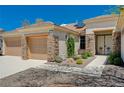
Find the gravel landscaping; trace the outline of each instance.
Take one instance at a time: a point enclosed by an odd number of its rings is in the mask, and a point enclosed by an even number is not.
[[[76,64],[76,62],[72,63],[67,63],[66,61],[60,62],[62,63],[52,62],[48,62],[44,64],[56,65],[61,66],[75,67],[83,68],[84,67],[94,60],[94,59],[97,57],[93,56],[86,59],[83,59],[84,63],[82,64]]]
[[[40,68],[41,67],[36,68],[32,68],[27,70],[10,76],[2,79],[0,81],[0,86],[3,87],[62,87],[60,86],[67,87],[100,87],[124,87],[124,68],[122,67],[110,65],[106,65],[104,69],[102,75],[100,77],[87,75],[82,73],[83,74],[69,72],[65,72],[56,70],[51,70]]]

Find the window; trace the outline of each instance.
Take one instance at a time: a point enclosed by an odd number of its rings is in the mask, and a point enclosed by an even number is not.
[[[85,49],[85,36],[80,36],[80,49]]]

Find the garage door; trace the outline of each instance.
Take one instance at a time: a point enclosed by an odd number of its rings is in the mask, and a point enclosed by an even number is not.
[[[35,36],[31,37],[28,37],[28,42],[29,52],[28,55],[29,53],[29,58],[33,59],[37,59],[46,60],[47,58],[47,36]]]
[[[21,56],[21,37],[7,37],[9,38],[5,38],[5,55],[17,56]]]

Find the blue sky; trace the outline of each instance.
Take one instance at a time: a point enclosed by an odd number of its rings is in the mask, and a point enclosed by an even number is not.
[[[15,5],[7,6],[3,5],[5,6],[0,6],[0,28],[2,28],[6,30],[7,31],[9,31],[19,27],[21,27],[23,20],[27,19],[29,20],[31,24],[35,22],[35,19],[40,18],[45,20],[46,21],[51,21],[57,24],[65,24],[75,22],[76,20],[81,21],[85,19],[91,18],[97,16],[105,14],[105,10],[107,10],[111,7],[113,7],[114,6],[106,5],[89,5],[84,5],[76,6],[78,5],[68,6],[63,6],[57,5],[59,6],[51,5],[38,5],[40,6],[35,5],[17,6],[19,5],[13,6]]]

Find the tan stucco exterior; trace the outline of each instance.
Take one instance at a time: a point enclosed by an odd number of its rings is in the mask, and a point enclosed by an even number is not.
[[[58,26],[48,22],[42,22],[44,23],[30,25],[25,27],[17,28],[16,30],[8,32],[5,32],[3,35],[5,46],[5,51],[4,55],[21,56],[22,56],[23,59],[30,59],[28,58],[37,59],[48,59],[46,60],[51,61],[53,60],[55,56],[59,55],[60,56],[64,59],[67,57],[66,50],[66,36],[72,35],[79,39],[78,36],[79,36],[79,32],[78,32],[68,29],[64,27]],[[76,46],[76,52],[78,48],[79,48],[76,44]],[[77,44],[78,42],[75,43]],[[13,51],[16,50],[18,51]]]

